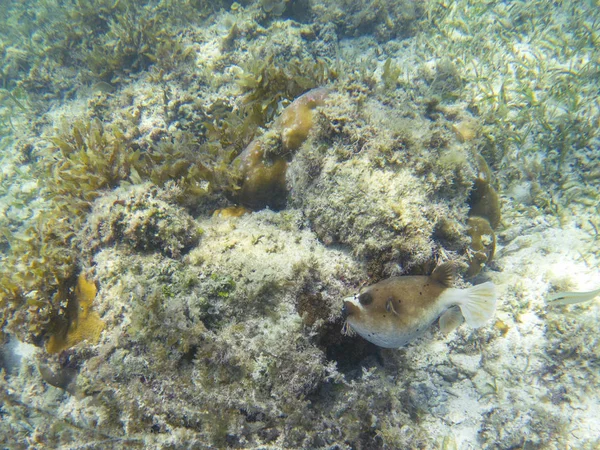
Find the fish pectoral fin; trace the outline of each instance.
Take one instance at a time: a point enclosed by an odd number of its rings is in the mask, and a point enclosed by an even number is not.
[[[454,330],[464,322],[464,318],[459,308],[455,307],[452,307],[442,314],[442,315],[439,319],[439,324],[441,332],[445,334],[448,334]]]
[[[352,336],[356,335],[356,332],[353,330],[348,322],[349,321],[345,321],[342,327],[341,333],[346,336],[352,337]]]
[[[391,298],[387,300],[386,305],[386,311],[395,314],[396,316],[400,316],[399,315],[395,308],[393,302],[393,298],[392,300]]]

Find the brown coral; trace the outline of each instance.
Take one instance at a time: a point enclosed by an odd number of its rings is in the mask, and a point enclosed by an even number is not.
[[[488,220],[492,228],[496,229],[500,223],[501,219],[501,211],[500,202],[498,194],[491,183],[492,177],[491,171],[487,163],[482,156],[477,155],[478,174],[474,184],[474,188],[471,192],[469,200],[470,209],[469,216],[475,216],[482,217]]]
[[[496,241],[494,230],[499,226],[501,219],[501,208],[499,196],[491,183],[492,173],[486,161],[480,154],[476,159],[478,171],[469,199],[470,211],[469,209],[468,232],[471,239],[470,251],[468,255],[469,265],[467,276],[472,277],[476,275],[481,271],[485,264],[490,262],[494,256]]]
[[[286,107],[269,132],[262,136],[253,140],[233,163],[238,165],[242,180],[238,197],[241,204],[253,209],[260,209],[267,207],[278,210],[285,206],[287,194],[286,179],[288,160],[293,151],[297,150],[306,139],[313,124],[313,117],[315,108],[323,104],[330,91],[328,88],[318,88],[309,91],[299,97]]]
[[[326,88],[317,88],[307,92],[295,100],[287,107],[283,111],[281,115],[275,123],[275,127],[281,129],[281,137],[284,150],[290,151],[297,150],[307,137],[313,124],[313,114],[316,107],[322,105],[329,94],[330,89]]]
[[[471,239],[470,250],[468,253],[469,267],[466,275],[471,278],[481,271],[485,263],[491,261],[495,253],[496,239],[494,232],[489,222],[485,218],[473,216],[468,219],[468,228],[467,232]]]

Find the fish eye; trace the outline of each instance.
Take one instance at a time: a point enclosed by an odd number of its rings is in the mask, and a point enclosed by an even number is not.
[[[372,294],[368,292],[364,292],[358,296],[358,299],[361,305],[366,306],[372,303],[373,299],[373,298]]]

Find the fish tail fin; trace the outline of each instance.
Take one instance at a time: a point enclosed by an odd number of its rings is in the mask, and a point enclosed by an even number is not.
[[[497,298],[497,293],[495,285],[491,282],[487,282],[472,287],[461,292],[461,300],[457,303],[466,321],[471,327],[476,328],[483,326],[487,321],[493,317],[496,308]]]

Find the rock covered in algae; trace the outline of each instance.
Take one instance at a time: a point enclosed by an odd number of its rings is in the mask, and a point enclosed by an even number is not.
[[[475,170],[475,163],[469,148],[458,141],[449,124],[439,123],[433,124],[409,111],[410,105],[404,110],[393,109],[373,98],[362,105],[345,93],[331,95],[321,110],[323,119],[317,124],[312,140],[299,150],[289,168],[288,183],[292,205],[304,211],[316,232],[325,243],[347,245],[359,260],[365,261],[377,276],[387,276],[411,269],[419,271],[442,251],[464,252],[468,242],[465,230],[468,208],[467,201]]]
[[[111,329],[97,354],[84,363],[77,380],[80,390],[91,393],[99,389],[109,395],[96,406],[113,411],[102,424],[105,430],[116,426],[111,417],[136,416],[136,433],[154,427],[164,433],[171,429],[187,429],[195,439],[209,441],[216,446],[238,446],[270,442],[286,447],[314,447],[311,429],[318,423],[305,420],[305,413],[311,402],[307,399],[329,385],[332,378],[340,377],[333,363],[327,361],[326,345],[315,336],[339,314],[339,300],[349,284],[356,285],[365,275],[358,264],[343,252],[326,248],[304,224],[300,211],[271,212],[267,210],[238,217],[211,217],[199,220],[199,226],[204,230],[203,239],[179,262],[160,253],[133,253],[122,247],[109,245],[96,251],[94,259],[106,321]],[[321,299],[310,307],[298,304],[302,294]],[[297,430],[291,434],[283,431],[290,426]]]
[[[177,207],[174,198],[178,192],[159,188],[149,183],[135,186],[120,188],[96,200],[86,222],[80,239],[87,252],[94,252],[101,248],[114,245],[123,247],[132,251],[159,252],[173,258],[178,258],[196,244],[200,236],[200,231],[193,219],[183,208]]]

